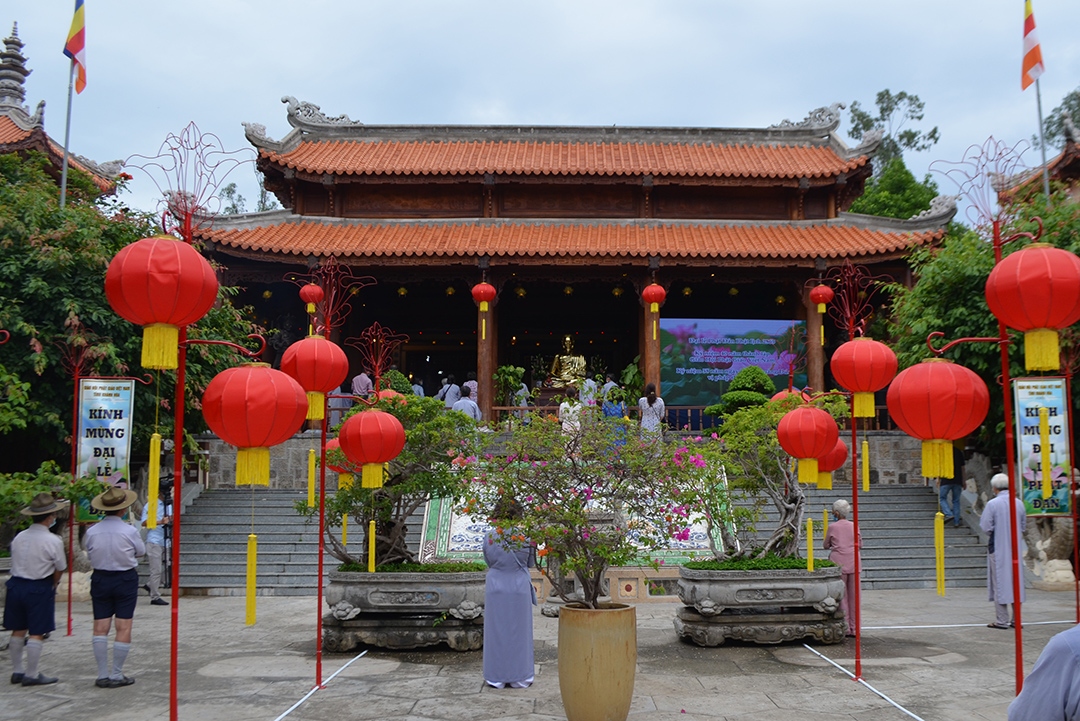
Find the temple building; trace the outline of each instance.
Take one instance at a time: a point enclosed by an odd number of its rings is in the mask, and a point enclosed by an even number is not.
[[[24,43],[19,39],[17,23],[13,26],[11,36],[3,40],[4,48],[0,53],[0,154],[40,152],[49,160],[48,171],[60,183],[64,153],[63,144],[53,140],[45,131],[44,101],[40,101],[32,115],[25,104],[25,79],[33,72],[26,67],[26,58],[22,53]],[[123,164],[121,160],[100,165],[80,156],[69,154],[69,168],[86,174],[99,192],[107,194],[115,191],[115,180]]]
[[[245,288],[238,301],[256,306],[259,321],[282,331],[282,346],[302,332],[303,311],[285,275],[305,271],[331,256],[378,283],[358,290],[342,337],[356,336],[374,321],[410,336],[397,361],[401,370],[434,391],[439,373],[478,372],[480,404],[488,419],[495,404],[491,376],[497,366],[511,364],[526,368],[532,383],[541,382],[567,335],[592,372],[618,371],[637,361],[647,381],[659,383],[663,346],[656,322],[671,319],[802,320],[807,338],[820,338],[822,318],[808,298],[810,283],[830,268],[848,261],[909,283],[908,251],[940,240],[956,209],[952,200],[939,197],[928,211],[906,221],[847,213],[869,177],[881,134],[869,134],[857,147],[849,147],[837,136],[841,105],[817,109],[802,121],[750,129],[651,127],[462,126],[366,125],[344,116],[326,117],[316,105],[285,97],[290,132],[280,140],[271,139],[263,125],[244,124],[266,186],[280,200],[283,210],[218,217],[212,228],[200,232],[207,254],[224,266],[222,281]],[[819,342],[806,342],[808,384],[825,387],[824,353]],[[469,290],[483,279],[498,290],[490,311],[480,314]],[[653,281],[666,289],[666,299],[657,312],[641,299],[642,290]]]

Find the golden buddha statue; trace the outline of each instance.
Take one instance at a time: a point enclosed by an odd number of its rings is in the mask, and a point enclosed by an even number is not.
[[[586,377],[586,362],[584,356],[573,354],[573,340],[571,335],[565,335],[562,342],[564,353],[560,355],[556,355],[551,368],[550,374],[552,381],[552,386],[559,388],[580,384]]]

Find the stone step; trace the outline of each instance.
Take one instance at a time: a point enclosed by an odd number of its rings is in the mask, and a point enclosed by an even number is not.
[[[864,581],[861,587],[865,590],[916,589],[927,589],[931,590],[936,588],[936,580],[931,576],[929,579],[882,579],[871,581]],[[945,584],[946,588],[968,588],[985,587],[986,582],[984,578],[980,580],[972,579],[952,579],[946,578]]]

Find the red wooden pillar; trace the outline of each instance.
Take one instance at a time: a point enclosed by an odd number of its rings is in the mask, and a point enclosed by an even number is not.
[[[643,352],[642,357],[642,371],[646,384],[655,383],[657,394],[661,395],[660,369],[659,312],[652,312],[647,303],[642,303],[643,322],[642,327],[643,336],[642,341]]]
[[[480,399],[473,399],[478,402],[484,421],[496,421],[495,413],[493,409],[495,405],[495,388],[493,376],[497,366],[497,337],[495,311],[497,300],[491,302],[487,311],[478,311],[477,342],[478,394]]]
[[[809,299],[810,288],[804,286],[800,296],[803,307],[801,315],[805,318],[807,331],[807,364],[808,382],[813,391],[820,392],[825,391],[824,374],[824,365],[825,359],[824,348],[822,344],[822,334],[823,316],[817,310],[816,304]]]

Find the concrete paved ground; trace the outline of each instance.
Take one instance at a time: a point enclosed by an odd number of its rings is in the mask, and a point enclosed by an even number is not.
[[[671,623],[676,603],[638,606],[639,662],[631,719],[640,720],[834,721],[841,718],[886,721],[911,718],[796,643],[770,647],[736,644],[706,650],[676,640]],[[950,589],[942,599],[932,590],[864,591],[863,674],[865,681],[925,720],[1005,719],[1014,684],[1013,633],[986,628],[993,612],[984,589]],[[180,600],[180,720],[274,720],[312,689],[315,667],[315,597],[259,597],[257,625],[245,627],[243,597],[193,597]],[[400,652],[370,651],[288,716],[291,721],[362,719],[475,721],[494,718],[539,721],[564,718],[559,697],[556,654],[557,620],[535,615],[536,683],[527,690],[494,690],[481,683],[481,652],[424,651]],[[61,627],[46,644],[41,670],[62,679],[55,686],[24,688],[6,683],[11,668],[7,652],[0,653],[0,719],[76,719],[128,721],[168,718],[170,608],[151,606],[143,596],[135,615],[133,648],[124,671],[137,682],[121,689],[97,689],[93,684],[96,674],[90,642],[91,612],[88,602],[74,606],[74,636],[65,636],[66,605],[58,604],[57,622]],[[1024,619],[1025,666],[1028,671],[1048,639],[1071,624],[1034,625],[1038,622],[1075,620],[1074,594],[1029,590]],[[854,643],[815,647],[823,654],[852,669]],[[325,654],[324,680],[356,654]],[[960,625],[952,628],[914,628],[933,624]]]

